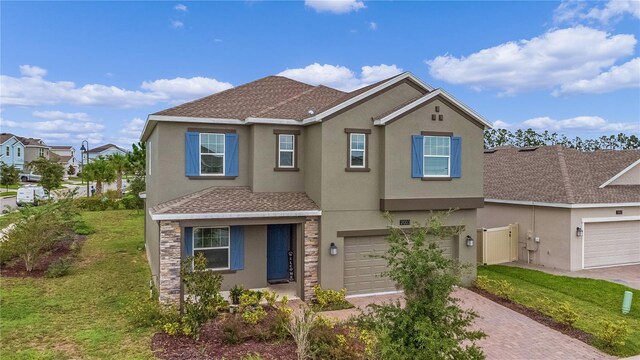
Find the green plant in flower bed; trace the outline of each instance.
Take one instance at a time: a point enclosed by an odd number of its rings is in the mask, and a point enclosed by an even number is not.
[[[69,274],[72,264],[72,260],[64,258],[60,258],[55,261],[48,266],[45,276],[49,278],[55,278],[64,276]]]
[[[358,329],[354,324],[344,323],[333,323],[322,317],[317,317],[309,334],[310,352],[310,357],[314,359],[362,359],[373,358],[374,337],[369,336],[369,332]]]
[[[346,289],[342,289],[339,291],[328,289],[330,290],[324,290],[318,285],[314,285],[314,292],[315,298],[312,304],[313,311],[323,311],[338,310],[351,308],[354,306],[346,300]]]
[[[603,342],[604,346],[608,348],[614,348],[619,347],[625,345],[626,340],[629,335],[631,331],[627,322],[623,320],[619,320],[615,322],[606,320],[602,320],[600,323],[601,327],[597,334],[598,339]]]
[[[229,344],[238,344],[252,339],[263,342],[268,341],[282,341],[288,338],[287,325],[290,321],[292,311],[287,305],[288,298],[283,297],[282,302],[278,305],[264,307],[260,305],[255,305],[256,295],[249,292],[245,292],[244,301],[244,307],[242,306],[243,300],[238,313],[231,313],[225,314],[221,325],[224,335],[225,342]]]

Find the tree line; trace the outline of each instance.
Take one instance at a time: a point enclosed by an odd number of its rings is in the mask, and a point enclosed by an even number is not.
[[[490,129],[484,131],[484,145],[485,149],[501,146],[529,147],[534,146],[557,145],[582,151],[611,150],[640,149],[640,139],[635,135],[629,135],[622,133],[590,139],[584,139],[577,136],[571,139],[564,135],[554,132],[552,133],[547,130],[543,132],[537,132],[531,129],[524,130],[520,129],[513,132],[506,129]]]

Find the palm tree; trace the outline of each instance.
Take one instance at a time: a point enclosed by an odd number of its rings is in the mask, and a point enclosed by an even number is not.
[[[102,194],[102,183],[110,183],[114,181],[116,177],[116,173],[110,161],[102,157],[98,157],[88,164],[84,166],[82,173],[83,178],[88,181],[96,181],[96,194]]]
[[[127,159],[124,155],[116,153],[109,156],[108,159],[109,163],[116,173],[117,181],[117,190],[120,197],[122,196],[122,183],[123,175],[124,171],[128,168],[129,164]]]

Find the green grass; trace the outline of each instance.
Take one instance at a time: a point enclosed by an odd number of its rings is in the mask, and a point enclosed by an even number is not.
[[[537,301],[543,297],[559,302],[568,301],[580,317],[574,326],[590,334],[597,334],[600,329],[600,320],[626,320],[630,327],[631,333],[627,340],[625,345],[617,349],[605,349],[599,341],[595,341],[593,345],[611,354],[626,357],[640,354],[640,290],[635,290],[625,286],[607,281],[583,278],[577,278],[553,275],[538,271],[508,266],[493,265],[478,267],[478,275],[484,275],[491,279],[509,281],[515,289],[512,300],[525,306],[534,308]],[[624,291],[633,291],[634,302],[630,313],[622,316],[621,307]]]
[[[0,192],[0,197],[13,197],[17,195],[17,192],[15,191],[2,191],[4,192]]]
[[[22,185],[18,184],[14,184],[10,185],[1,185],[0,188],[5,189],[12,189],[16,190]]]
[[[70,275],[59,278],[0,278],[0,332],[2,339],[0,350],[0,359],[63,359],[72,358],[95,359],[142,359],[153,358],[150,348],[150,341],[153,330],[147,329],[142,330],[131,327],[124,314],[125,309],[131,304],[146,297],[150,275],[143,248],[143,215],[132,211],[83,212],[83,219],[97,231],[89,236],[72,268]]]

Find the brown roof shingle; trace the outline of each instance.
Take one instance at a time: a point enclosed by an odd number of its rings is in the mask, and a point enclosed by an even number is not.
[[[211,187],[206,189],[159,204],[151,209],[151,214],[189,214],[267,212],[298,211],[312,211],[321,209],[303,192],[252,192],[249,187]]]
[[[602,150],[591,152],[582,152],[557,145],[534,148],[527,151],[513,147],[503,147],[484,153],[484,190],[486,199],[494,199],[574,204],[600,203],[640,202],[640,185],[610,185],[603,188],[598,187],[640,158],[640,150]]]

